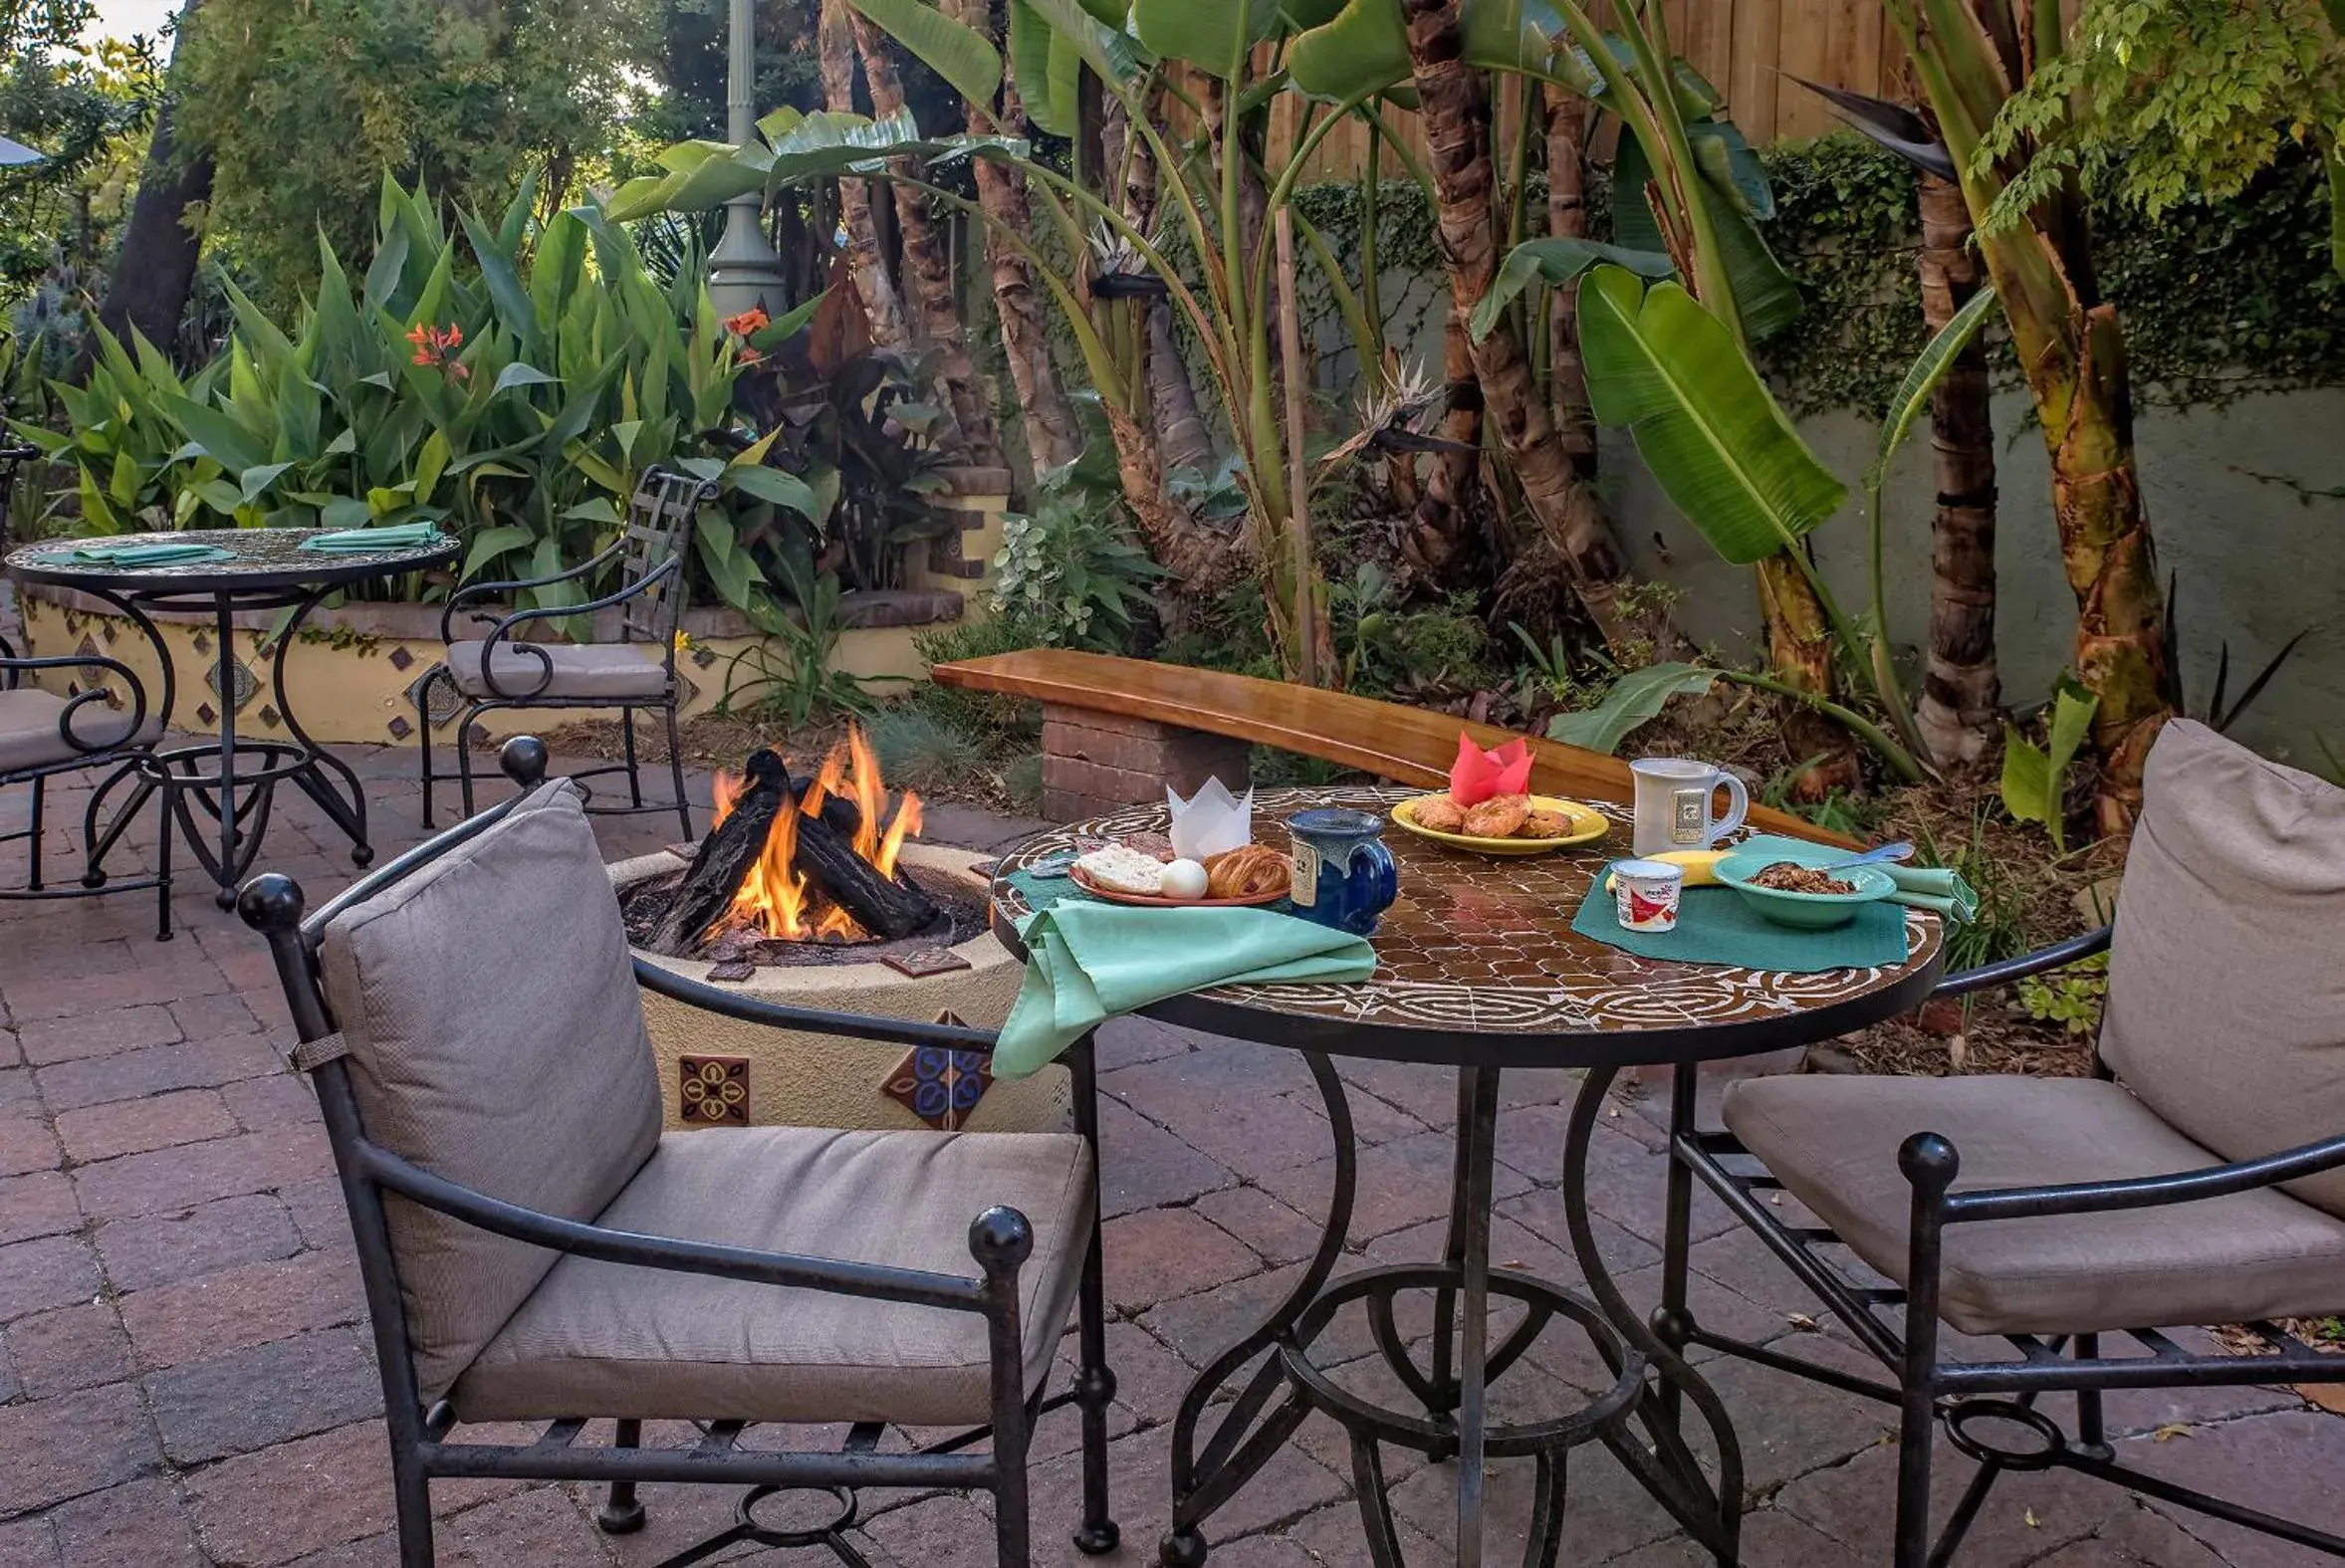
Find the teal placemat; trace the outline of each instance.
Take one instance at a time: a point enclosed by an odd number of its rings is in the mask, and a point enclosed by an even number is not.
[[[1108,903],[1083,890],[1069,876],[1042,877],[1024,871],[1013,871],[1003,878],[1023,895],[1030,909],[1038,913],[1061,901],[1076,901],[1088,903]],[[1292,914],[1292,906],[1290,900],[1283,899],[1261,907],[1278,913]]]
[[[1676,928],[1667,933],[1633,932],[1618,925],[1615,897],[1603,888],[1610,866],[1598,875],[1571,924],[1575,933],[1641,957],[1674,962],[1724,965],[1764,971],[1807,973],[1843,968],[1879,968],[1902,964],[1907,952],[1903,908],[1886,900],[1860,907],[1850,924],[1827,931],[1797,931],[1765,921],[1729,887],[1698,887],[1685,890]]]
[[[136,568],[203,563],[234,559],[233,552],[205,545],[160,543],[146,545],[114,547],[92,544],[52,551],[35,558],[43,565],[102,565]]]

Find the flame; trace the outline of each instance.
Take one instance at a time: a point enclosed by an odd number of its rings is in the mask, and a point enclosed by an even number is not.
[[[850,726],[845,738],[832,748],[801,800],[799,811],[778,814],[761,854],[727,910],[703,936],[704,942],[731,928],[747,926],[774,940],[862,941],[870,935],[844,910],[814,890],[794,865],[800,815],[817,816],[832,794],[852,802],[860,813],[852,851],[884,876],[894,876],[904,839],[919,833],[923,814],[918,794],[904,790],[892,816],[878,759],[858,727]],[[728,818],[747,784],[744,776],[722,771],[715,778],[712,831]]]

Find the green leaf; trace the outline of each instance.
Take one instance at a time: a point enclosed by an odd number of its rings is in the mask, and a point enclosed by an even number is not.
[[[1253,44],[1278,32],[1280,16],[1277,0],[1132,0],[1132,29],[1142,44],[1160,57],[1184,60],[1211,75],[1233,83],[1242,77]]]
[[[241,472],[239,481],[242,503],[249,505],[253,503],[274,484],[277,479],[295,465],[281,462],[250,467]]]
[[[1288,63],[1293,84],[1311,97],[1340,102],[1376,95],[1411,78],[1411,65],[1399,0],[1350,0],[1332,19],[1299,35],[1289,48]]]
[[[1596,264],[1608,262],[1652,281],[1672,277],[1675,266],[1666,254],[1655,251],[1639,251],[1574,237],[1525,241],[1509,254],[1498,275],[1470,319],[1470,331],[1476,342],[1486,338],[1499,317],[1536,278],[1554,287],[1570,283]]]
[[[171,396],[164,399],[164,405],[192,440],[201,444],[204,454],[219,462],[226,468],[240,472],[263,464],[269,457],[245,428],[220,410],[183,396]]]
[[[746,339],[751,347],[762,352],[779,347],[795,337],[813,319],[830,292],[825,288],[791,311],[770,321],[768,326]]]
[[[998,50],[981,34],[920,0],[849,0],[854,8],[937,74],[964,99],[980,105],[991,105],[1001,82],[1002,64]]]
[[[414,498],[417,503],[426,503],[447,468],[450,456],[450,446],[444,433],[436,428],[426,439],[418,452],[414,474]]]
[[[1838,510],[1846,488],[1815,458],[1781,411],[1729,330],[1673,281],[1647,288],[1632,272],[1606,263],[1597,267],[1580,287],[1579,312],[1591,407],[1600,423],[1630,428],[1645,462],[1671,499],[1717,552],[1731,563],[1752,564],[1791,546]]]
[[[1549,738],[1610,756],[1630,733],[1661,714],[1671,696],[1707,694],[1718,678],[1716,672],[1688,664],[1664,662],[1621,675],[1597,708],[1559,715],[1549,723]]]
[[[2099,700],[2071,676],[2063,676],[2055,689],[2047,748],[2038,748],[2013,727],[2005,724],[2005,748],[2000,789],[2007,810],[2016,819],[2045,825],[2057,850],[2064,850],[2065,773],[2086,739]]]
[[[352,497],[341,497],[327,501],[320,509],[322,526],[334,529],[352,529],[365,526],[372,520],[372,512],[364,500]]]
[[[471,213],[460,214],[460,221],[470,242],[499,322],[525,351],[535,351],[539,336],[538,320],[531,296],[522,284],[510,255],[499,247],[496,239]]]
[[[506,524],[479,530],[474,534],[462,572],[464,578],[469,579],[496,558],[510,551],[530,546],[536,538],[532,530],[524,525]]]
[[[502,392],[520,386],[561,383],[561,377],[544,372],[524,361],[516,360],[499,372],[493,384],[493,391]]]
[[[1742,200],[1721,192],[1707,173],[1690,187],[1691,196],[1704,200],[1718,238],[1721,257],[1746,334],[1753,342],[1763,341],[1794,322],[1802,308],[1796,286],[1768,249]],[[1636,136],[1623,133],[1618,146],[1613,177],[1614,243],[1640,251],[1662,251],[1667,249],[1649,203],[1647,187],[1654,177],[1644,146]],[[1690,126],[1689,133],[1715,127]]]
[[[1075,125],[1075,105],[1060,104],[1052,87],[1051,57],[1057,38],[1050,23],[1025,0],[1008,0],[1011,67],[1027,116],[1038,129],[1055,136],[1072,136]],[[1064,46],[1071,53],[1071,41]]]
[[[735,488],[761,500],[785,507],[813,521],[819,519],[817,497],[804,481],[779,469],[758,466],[728,468],[723,476]]]
[[[1931,340],[1909,368],[1906,377],[1892,399],[1889,413],[1882,424],[1876,455],[1864,474],[1863,483],[1868,494],[1878,494],[1892,460],[1925,406],[1997,304],[1992,284],[1983,282],[1977,293]]]

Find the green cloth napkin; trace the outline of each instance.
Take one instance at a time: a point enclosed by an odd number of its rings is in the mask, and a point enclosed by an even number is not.
[[[1026,918],[1019,929],[1030,954],[1023,985],[993,1054],[993,1072],[1000,1078],[1019,1078],[1037,1071],[1105,1019],[1175,996],[1226,984],[1360,983],[1372,977],[1377,959],[1367,940],[1308,921],[1259,908],[1147,908],[1067,898]]]
[[[1976,919],[1978,896],[1957,870],[1940,867],[1921,867],[1892,863],[1877,863],[1873,868],[1887,873],[1900,889],[1888,901],[1919,908],[1964,925]],[[1732,847],[1738,852],[1749,851],[1781,853],[1790,850],[1814,851],[1815,844],[1773,835],[1757,835]]]
[[[177,564],[232,559],[232,553],[212,546],[194,543],[153,542],[138,544],[94,544],[74,547],[68,558],[72,562],[125,566]]]
[[[1597,877],[1571,924],[1575,933],[1641,957],[1674,962],[1723,965],[1774,972],[1810,973],[1843,968],[1879,968],[1901,963],[1907,952],[1903,913],[1888,899],[1862,906],[1848,925],[1823,931],[1794,930],[1766,920],[1733,889],[1721,886],[1689,888],[1683,894],[1676,928],[1665,933],[1631,931],[1619,926],[1615,896],[1603,890],[1609,868]]]
[[[428,523],[416,523],[384,528],[362,528],[313,535],[302,542],[298,548],[304,552],[361,554],[418,548],[437,543],[440,537],[437,527]]]

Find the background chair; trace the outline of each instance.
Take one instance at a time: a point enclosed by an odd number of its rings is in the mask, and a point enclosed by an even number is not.
[[[28,879],[22,888],[0,889],[0,900],[77,898],[151,889],[157,892],[157,940],[171,939],[170,860],[174,775],[153,760],[150,751],[163,732],[161,711],[151,711],[143,684],[126,664],[95,653],[38,658],[16,657],[0,640],[0,789],[23,783],[30,788],[29,826],[0,835],[0,843],[23,839],[28,843]],[[84,814],[85,869],[78,886],[52,887],[45,883],[43,859],[47,788],[52,779],[111,767],[114,771],[94,788]],[[156,868],[153,875],[114,881],[99,867],[151,795],[158,798]],[[99,681],[67,699],[32,686],[26,677],[45,668],[100,671]],[[124,783],[135,785],[103,834],[98,827],[108,800]]]
[[[580,566],[542,578],[470,584],[449,596],[439,628],[447,655],[414,686],[425,827],[435,825],[435,783],[450,776],[432,771],[432,689],[444,685],[459,703],[454,741],[464,812],[475,811],[471,754],[480,718],[495,710],[617,709],[623,725],[623,762],[574,773],[573,781],[621,772],[627,780],[628,805],[588,807],[601,813],[675,809],[686,841],[693,836],[678,736],[678,711],[684,696],[676,673],[677,635],[687,599],[685,573],[697,512],[719,494],[717,484],[653,468],[642,475],[619,540]],[[520,610],[497,617],[466,609],[486,601],[509,603],[515,593],[590,577],[615,560],[623,580],[620,589],[587,603]],[[645,708],[662,714],[668,739],[673,804],[644,803],[633,716]],[[615,607],[621,611],[619,643],[533,643],[514,636],[518,628]],[[491,627],[483,638],[458,638],[454,626],[460,612]],[[644,661],[629,644],[656,648],[657,663]]]
[[[724,1543],[827,1544],[847,1563],[861,1562],[843,1536],[860,1485],[987,1488],[994,1494],[999,1562],[1028,1562],[1027,1450],[1034,1420],[1070,1401],[1082,1411],[1083,1551],[1110,1552],[1104,1420],[1115,1382],[1106,1365],[1091,1062],[1079,1051],[1076,1134],[952,1134],[768,1127],[664,1134],[637,984],[742,1019],[885,1042],[990,1050],[989,1032],[766,1005],[635,965],[579,795],[565,780],[543,784],[544,747],[528,738],[507,743],[507,771],[526,792],[405,854],[305,919],[300,889],[283,877],[258,877],[241,892],[243,917],[269,938],[321,1103],[352,1216],[385,1395],[403,1565],[433,1563],[428,1482],[444,1476],[609,1480],[605,1529],[639,1526],[635,1484],[649,1479],[753,1484]],[[831,1490],[842,1510],[827,1529],[762,1530],[750,1508],[775,1488]],[[757,1424],[853,1424],[841,1452],[765,1452],[742,1447],[744,1428]],[[1070,1304],[1079,1304],[1079,1373],[1065,1395],[1043,1391]],[[885,1423],[979,1429],[913,1453],[876,1452]],[[545,1421],[544,1437],[522,1446],[461,1441],[460,1423]],[[677,1449],[640,1448],[645,1420],[693,1420],[699,1442]],[[578,1441],[594,1418],[616,1422],[609,1448]],[[706,1543],[670,1561],[696,1561],[722,1546]],[[990,1453],[965,1452],[990,1431]]]
[[[1724,1099],[1724,1132],[1694,1128],[1692,1077],[1677,1081],[1662,1332],[1891,1403],[1902,1411],[1894,1549],[1898,1568],[1950,1562],[1993,1485],[2006,1471],[2062,1466],[2340,1557],[2345,1539],[2118,1464],[2101,1411],[2104,1390],[2345,1381],[2345,1358],[2310,1350],[2281,1321],[2345,1308],[2345,790],[2256,757],[2194,722],[2176,720],[2155,743],[2114,926],[2019,960],[1949,978],[1936,995],[1961,996],[2112,951],[2106,1011],[2091,1078],[1800,1076],[1737,1082]],[[1686,1309],[1688,1176],[1714,1191],[1895,1376],[1885,1384],[1709,1332]],[[1942,1420],[1951,1444],[1980,1466],[1934,1542],[1930,1503],[1933,1434]],[[2193,1352],[2162,1329],[2243,1321],[2272,1353],[2254,1357]],[[2075,1394],[2072,1432],[2038,1407],[2055,1390]],[[1781,1188],[1821,1222],[1805,1225],[1764,1197]]]

